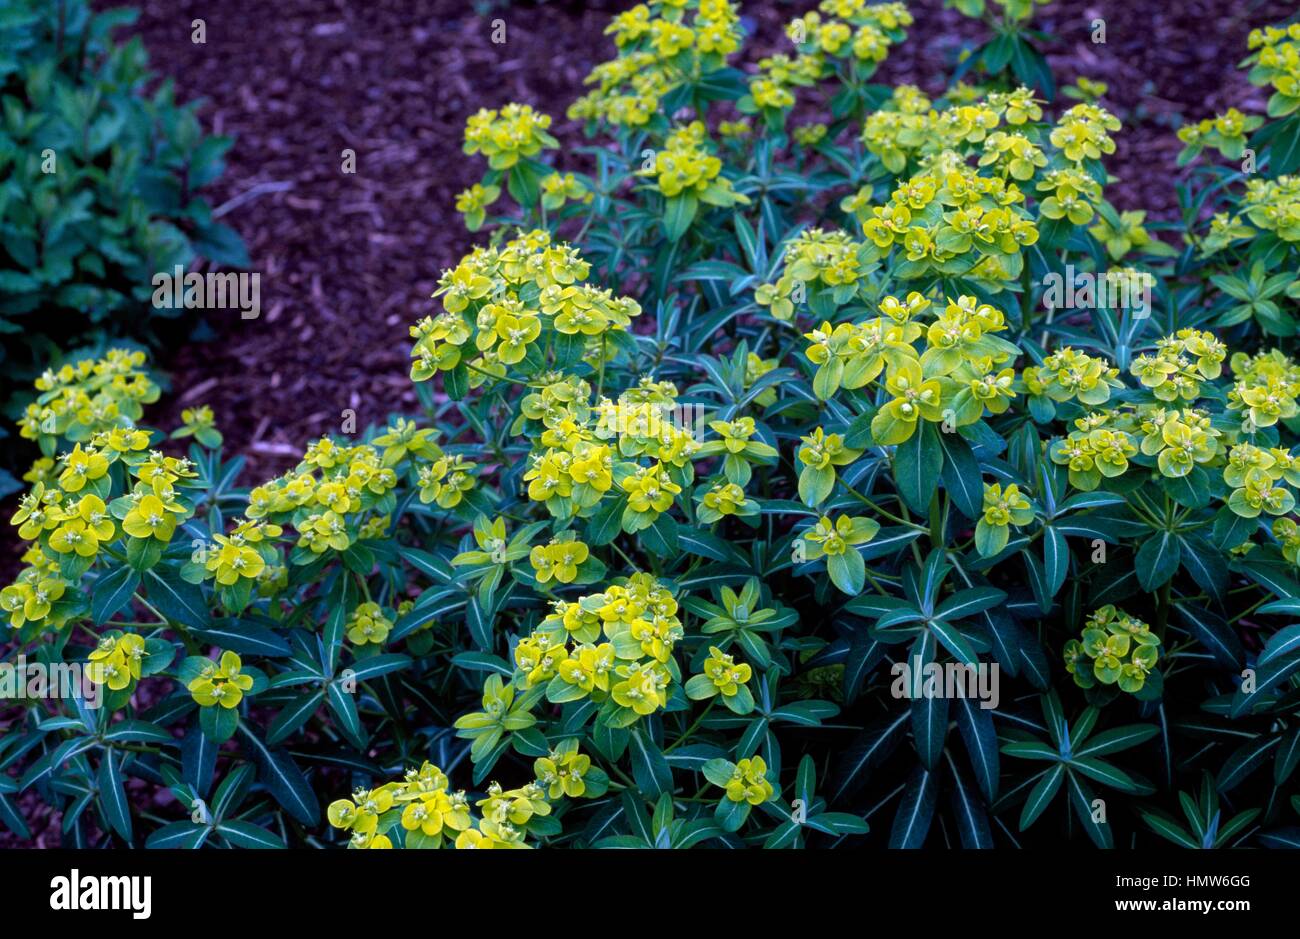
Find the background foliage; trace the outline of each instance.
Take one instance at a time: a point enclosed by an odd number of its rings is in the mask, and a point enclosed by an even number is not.
[[[211,205],[198,193],[222,173],[230,138],[203,135],[195,113],[201,102],[178,105],[169,81],[155,82],[141,41],[114,42],[112,31],[134,21],[136,12],[126,9],[94,13],[86,0],[6,0],[0,7],[0,254],[0,353],[3,370],[0,397],[13,412],[12,396],[73,345],[126,337],[155,347],[159,340],[157,317],[175,318],[185,311],[151,306],[152,276],[201,255],[216,263],[247,264],[242,242],[230,227],[213,219]]]

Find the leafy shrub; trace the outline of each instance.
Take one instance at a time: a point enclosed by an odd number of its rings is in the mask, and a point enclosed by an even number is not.
[[[932,101],[915,88],[873,86],[868,78],[913,20],[902,5],[829,0],[790,26],[797,54],[766,58],[750,76],[727,64],[743,39],[734,6],[722,0],[682,0],[631,9],[610,25],[620,55],[592,73],[593,90],[571,108],[604,142],[580,152],[595,172],[555,171],[547,117],[523,105],[483,110],[468,122],[465,149],[488,159],[486,176],[458,200],[469,226],[492,234],[439,280],[436,311],[412,326],[411,373],[428,419],[313,442],[292,470],[245,492],[206,412],[188,415],[189,457],[167,456],[140,417],[156,391],[138,355],[115,353],[47,376],[21,430],[57,457],[38,464],[15,520],[29,566],[0,596],[20,650],[43,662],[85,663],[101,703],[32,701],[1,747],[0,817],[21,833],[12,794],[31,789],[60,810],[70,841],[175,846],[345,843],[355,847],[831,845],[862,836],[885,845],[1174,842],[1188,847],[1295,844],[1297,598],[1300,366],[1244,320],[1229,343],[1205,329],[1193,233],[1180,251],[1105,202],[1103,159],[1121,125],[1083,81],[1060,113],[998,67]],[[1141,308],[1096,291],[1081,305],[1043,302],[1052,276],[1075,270],[1098,277],[1116,260],[1161,284]],[[168,788],[178,805],[162,817],[132,815],[121,792],[125,776]],[[796,106],[830,117],[792,127]]]
[[[1296,83],[1300,80],[1300,22],[1284,27],[1270,27],[1250,33],[1249,77],[1252,83],[1271,90],[1266,116],[1247,116],[1233,108],[1222,114],[1186,125],[1177,134],[1185,146],[1179,158],[1180,165],[1189,163],[1210,148],[1222,158],[1238,163],[1238,170],[1216,165],[1197,166],[1189,186],[1179,189],[1190,244],[1179,265],[1190,281],[1186,302],[1205,323],[1240,333],[1260,331],[1270,336],[1291,337],[1298,331],[1294,300],[1300,300],[1300,284],[1293,275],[1300,261],[1300,161],[1300,99]]]
[[[230,227],[214,220],[208,201],[197,193],[220,175],[230,138],[203,135],[195,113],[198,103],[178,106],[170,80],[145,95],[153,79],[139,38],[120,45],[111,39],[112,30],[135,20],[135,11],[117,10],[93,14],[86,0],[9,0],[0,15],[0,95],[4,112],[0,127],[0,329],[5,382],[0,387],[3,402],[58,356],[65,343],[123,336],[156,341],[152,316],[177,317],[181,309],[154,309],[150,303],[153,273],[188,264],[196,252],[216,262],[247,264],[242,242]]]

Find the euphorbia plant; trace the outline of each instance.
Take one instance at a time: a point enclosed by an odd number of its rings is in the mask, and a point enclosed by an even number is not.
[[[423,409],[356,437],[322,437],[289,472],[244,491],[206,413],[187,417],[188,458],[162,453],[138,406],[157,394],[136,360],[118,355],[51,375],[22,428],[48,452],[15,519],[30,565],[0,596],[19,646],[49,661],[109,661],[107,708],[36,703],[0,745],[0,769],[20,768],[0,802],[15,827],[10,791],[32,788],[63,809],[68,837],[161,844],[346,843],[356,847],[829,845],[860,836],[897,846],[1022,844],[1079,832],[1098,845],[1146,843],[1204,771],[1214,775],[1213,798],[1251,803],[1230,843],[1282,844],[1295,837],[1286,788],[1294,785],[1298,610],[1295,441],[1300,365],[1250,332],[1236,345],[1185,319],[1168,289],[1149,308],[1047,309],[1044,280],[1069,268],[1100,276],[1116,253],[1142,274],[1177,276],[1172,249],[1102,197],[1118,118],[1090,99],[1055,113],[1028,88],[954,85],[939,98],[869,84],[871,72],[912,21],[902,5],[829,0],[791,26],[797,57],[767,59],[750,79],[727,63],[743,39],[735,7],[723,0],[679,0],[638,7],[614,20],[619,57],[599,67],[575,114],[609,137],[586,152],[594,173],[552,171],[546,116],[519,106],[483,110],[470,121],[466,146],[489,157],[489,174],[460,199],[469,226],[491,234],[440,279],[433,312],[412,326],[411,371]],[[123,773],[169,788],[182,805],[139,832],[117,798]],[[796,96],[829,113],[820,131],[786,132]],[[940,675],[981,676],[959,694]],[[504,183],[515,205],[488,219]]]

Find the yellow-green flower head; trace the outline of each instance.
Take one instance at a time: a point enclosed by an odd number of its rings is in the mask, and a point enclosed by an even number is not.
[[[802,537],[807,546],[806,554],[807,560],[813,560],[824,555],[831,556],[845,554],[857,545],[869,542],[880,529],[879,523],[870,518],[839,515],[833,523],[829,517],[823,516]]]
[[[769,800],[774,793],[774,787],[766,777],[767,767],[763,758],[758,755],[748,759],[742,759],[737,763],[731,779],[725,787],[726,797],[733,802],[745,802],[752,806],[760,805]]]
[[[87,483],[100,478],[108,471],[109,459],[92,447],[84,451],[78,442],[64,460],[64,469],[59,478],[59,484],[65,492],[72,493],[80,491]]]
[[[179,506],[166,503],[156,495],[150,493],[142,496],[123,519],[122,528],[131,537],[143,539],[151,538],[165,542],[170,541],[178,523],[178,519],[185,513]]]
[[[1123,692],[1136,693],[1141,690],[1158,659],[1161,642],[1146,623],[1108,604],[1095,611],[1087,620],[1081,640],[1068,641],[1064,650],[1067,668],[1079,686],[1089,688],[1099,682],[1105,685],[1118,685]]]
[[[588,559],[590,551],[586,544],[577,540],[572,533],[566,533],[568,537],[558,537],[545,546],[536,546],[530,550],[530,562],[534,569],[537,581],[544,584],[552,579],[565,584],[571,583],[577,578],[578,567]]]
[[[731,655],[724,653],[716,647],[709,647],[709,657],[702,666],[702,673],[713,685],[717,691],[726,697],[734,696],[749,680],[752,674],[751,667],[745,663],[736,663]]]
[[[347,633],[348,638],[354,645],[364,645],[368,644],[383,645],[393,625],[378,603],[366,602],[359,605],[353,612],[348,622]]]
[[[142,676],[142,667],[146,646],[145,640],[138,635],[114,631],[101,637],[97,646],[88,656],[87,677],[96,684],[103,684],[113,691],[125,690]]]
[[[610,695],[619,706],[633,710],[637,715],[646,716],[667,705],[667,686],[671,677],[657,664],[633,663],[619,666],[615,671],[620,680],[613,684]]]
[[[558,148],[558,142],[548,132],[551,122],[551,116],[534,111],[530,105],[513,103],[505,106],[500,111],[482,108],[467,120],[464,136],[464,151],[468,154],[481,153],[488,158],[490,167],[495,170],[509,169],[521,159],[534,156],[546,148]]]
[[[541,787],[552,800],[562,797],[580,797],[586,792],[587,786],[585,778],[591,767],[591,758],[579,752],[577,739],[569,739],[560,744],[546,756],[535,761],[534,766],[537,786]]]

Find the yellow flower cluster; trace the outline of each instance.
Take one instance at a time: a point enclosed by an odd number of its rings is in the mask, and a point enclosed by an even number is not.
[[[87,669],[87,677],[96,684],[105,685],[112,691],[125,691],[142,677],[144,660],[146,656],[146,641],[136,634],[113,631],[101,637],[96,647],[88,656],[90,664]]]
[[[215,416],[211,407],[206,404],[194,407],[183,409],[181,417],[182,426],[171,433],[171,439],[181,439],[193,436],[200,445],[209,448],[221,447],[223,437],[215,425]]]
[[[228,535],[214,535],[214,549],[206,550],[202,557],[202,578],[212,577],[218,585],[227,587],[236,586],[242,579],[265,584],[274,582],[285,574],[278,551],[272,541],[283,533],[282,526],[266,521],[236,519],[234,527]]]
[[[524,690],[545,685],[547,701],[561,703],[588,697],[608,708],[607,726],[624,727],[666,706],[671,683],[682,678],[671,652],[684,633],[673,594],[648,574],[638,573],[600,593],[586,595],[576,601],[554,601],[552,611],[531,633],[515,645],[516,683]]]
[[[1099,681],[1104,685],[1117,685],[1123,692],[1136,693],[1141,690],[1158,659],[1161,642],[1146,623],[1107,603],[1087,619],[1081,640],[1069,640],[1064,647],[1065,666],[1080,687],[1091,688]]]
[[[626,530],[633,531],[649,526],[694,479],[691,460],[699,446],[690,428],[675,420],[676,387],[668,382],[657,383],[645,378],[614,401],[604,397],[592,408],[588,384],[570,379],[552,382],[522,400],[523,417],[540,425],[539,432],[532,433],[533,449],[524,478],[530,500],[544,503],[557,520],[590,515],[605,496],[617,489],[629,497],[623,518]]]
[[[478,247],[454,268],[443,273],[433,297],[441,297],[445,312],[437,317],[426,317],[409,329],[413,339],[411,379],[420,383],[440,371],[449,371],[463,363],[472,371],[471,388],[493,377],[504,377],[508,366],[522,362],[547,327],[548,335],[583,336],[589,352],[602,350],[602,338],[608,331],[624,331],[641,309],[630,297],[614,297],[610,290],[583,283],[591,268],[568,244],[553,244],[548,231],[534,230],[509,241],[502,249]]]
[[[526,849],[531,822],[551,815],[552,803],[562,798],[593,797],[604,792],[609,782],[603,771],[593,770],[590,756],[580,753],[577,739],[563,740],[534,763],[535,780],[517,789],[505,790],[496,782],[490,783],[483,798],[474,803],[477,817],[464,790],[451,791],[449,778],[439,767],[426,761],[419,769],[409,768],[400,782],[390,782],[373,789],[357,789],[350,799],[337,799],[328,806],[327,817],[331,827],[350,832],[349,849],[393,849],[393,834],[400,831],[402,846],[409,849],[437,849],[450,842],[458,849]]]
[[[984,484],[981,518],[978,520],[975,535],[975,546],[981,557],[991,557],[1002,551],[1009,541],[1011,526],[1023,526],[1032,522],[1034,515],[1031,503],[1020,491],[1016,484],[1011,483],[1003,487],[1000,483]]]
[[[593,201],[594,196],[584,183],[577,179],[573,173],[560,173],[556,172],[544,177],[541,184],[541,201],[543,208],[552,211],[560,208],[568,201],[583,203],[589,203]]]
[[[1212,218],[1209,232],[1203,243],[1203,254],[1211,255],[1240,240],[1253,238],[1261,231],[1270,232],[1285,242],[1300,242],[1300,176],[1284,175],[1274,180],[1252,178],[1247,181],[1242,208],[1238,213],[1219,212]]]
[[[767,776],[767,766],[765,761],[760,755],[746,759],[742,759],[736,763],[725,788],[726,798],[733,802],[744,802],[752,806],[761,804],[769,800],[774,795],[774,788]]]
[[[570,106],[567,116],[577,120],[603,120],[615,126],[640,126],[648,123],[660,109],[660,100],[673,89],[721,67],[741,46],[742,37],[737,6],[727,0],[651,0],[615,16],[605,32],[613,35],[620,54],[614,59],[597,65],[585,80],[585,84],[597,86]]]
[[[1120,120],[1098,105],[1084,102],[1074,106],[1062,114],[1049,136],[1050,143],[1059,149],[1067,160],[1078,163],[1088,160],[1099,160],[1103,154],[1115,153],[1115,145],[1109,134],[1120,129]]]
[[[793,134],[795,142],[801,146],[811,148],[825,140],[828,132],[827,126],[822,123],[814,123],[795,128]]]
[[[891,47],[906,38],[905,28],[913,24],[912,16],[903,3],[868,3],[863,0],[824,0],[817,11],[811,11],[791,21],[784,29],[799,53],[794,59],[784,55],[777,55],[760,60],[758,75],[751,80],[749,89],[754,108],[784,111],[795,104],[794,88],[808,86],[836,72],[837,60],[846,60],[855,81],[866,80],[888,56]],[[740,107],[744,111],[749,103],[742,100]]]
[[[664,148],[655,153],[653,166],[639,171],[638,175],[652,177],[659,192],[668,199],[684,195],[693,196],[706,204],[724,207],[740,203],[747,204],[748,198],[733,191],[731,181],[719,175],[722,168],[722,161],[712,153],[705,126],[702,122],[696,121],[676,129],[668,135]]]
[[[249,526],[235,530],[247,540],[251,532],[274,537],[280,524],[290,523],[297,532],[297,549],[291,557],[294,563],[306,563],[327,551],[345,551],[361,537],[361,529],[368,516],[385,516],[392,510],[392,492],[400,480],[394,465],[408,456],[428,461],[439,460],[443,455],[428,431],[412,433],[409,426],[399,426],[371,443],[345,446],[323,437],[309,446],[301,462],[287,474],[251,489],[246,515],[251,521],[266,519],[276,524],[258,530]],[[258,574],[264,578],[278,573],[271,557],[263,556],[268,566]]]
[[[1130,371],[1158,399],[1165,402],[1192,401],[1200,396],[1202,382],[1219,378],[1227,352],[1226,346],[1211,333],[1192,329],[1184,329],[1157,341],[1155,353],[1141,355],[1132,363]]]
[[[53,489],[40,482],[24,496],[10,522],[19,527],[19,536],[24,540],[37,542],[47,555],[59,560],[69,578],[78,577],[91,565],[102,548],[120,536],[115,519],[120,521],[121,533],[132,539],[153,540],[161,544],[169,542],[179,522],[191,515],[194,508],[177,492],[176,483],[196,476],[188,459],[169,457],[158,451],[142,452],[150,438],[146,432],[119,429],[97,433],[85,448],[79,443],[60,461],[63,468]],[[110,466],[120,460],[137,480],[132,491],[106,505],[105,499],[111,497]]]
[[[1123,389],[1123,383],[1119,377],[1120,372],[1104,359],[1086,354],[1067,346],[1057,350],[1047,357],[1041,366],[1024,368],[1021,376],[1026,389],[1031,398],[1046,398],[1053,402],[1077,401],[1087,406],[1098,406],[1108,401],[1112,391]]]
[[[1092,410],[1073,421],[1074,428],[1066,437],[1054,439],[1047,452],[1054,463],[1068,467],[1071,486],[1087,491],[1097,488],[1103,479],[1122,476],[1136,459],[1167,479],[1187,477],[1199,467],[1222,468],[1223,480],[1233,490],[1226,503],[1238,516],[1255,517],[1264,512],[1282,516],[1294,506],[1294,495],[1286,487],[1300,484],[1300,461],[1283,448],[1257,446],[1246,437],[1299,413],[1300,367],[1276,350],[1252,357],[1239,353],[1233,357],[1234,384],[1227,391],[1227,413],[1245,412],[1240,429],[1224,430],[1208,412],[1192,405],[1204,395],[1204,384],[1219,377],[1227,348],[1208,332],[1187,328],[1157,341],[1155,351],[1137,357],[1129,369],[1156,401],[1141,401],[1106,410]],[[1118,372],[1103,361],[1066,349],[1053,354],[1042,367],[1024,370],[1024,383],[1036,402],[1074,400],[1093,408],[1108,402],[1112,388],[1119,388]],[[1048,420],[1053,413],[1035,409],[1037,420]]]
[[[58,604],[70,584],[60,575],[59,565],[38,548],[33,547],[24,554],[23,561],[25,565],[13,583],[0,590],[0,608],[7,613],[12,629],[20,629],[29,621],[40,623],[47,620],[51,627],[61,629],[69,619],[70,613],[61,613]]]
[[[755,110],[780,112],[793,108],[796,98],[793,89],[799,87],[811,87],[821,77],[825,67],[825,59],[819,54],[801,54],[792,59],[783,53],[759,60],[759,74],[750,80],[749,90]]]
[[[1300,395],[1300,365],[1277,349],[1262,351],[1253,357],[1241,352],[1233,354],[1230,364],[1235,380],[1228,393],[1228,409],[1244,412],[1250,428],[1273,426],[1280,419],[1289,419],[1297,413],[1297,399]]]
[[[530,105],[511,103],[498,110],[482,108],[467,119],[464,135],[463,151],[467,154],[481,153],[488,158],[490,169],[505,170],[514,166],[522,159],[534,156],[544,149],[558,148],[558,141],[548,132],[552,117],[535,111]]]
[[[348,639],[355,645],[364,645],[368,644],[383,645],[394,624],[377,602],[367,601],[357,606],[348,620],[347,629]]]
[[[219,662],[208,661],[202,666],[200,674],[187,683],[187,687],[196,703],[205,708],[219,706],[228,710],[237,707],[246,692],[253,688],[255,678],[244,673],[241,659],[235,652],[223,651]]]
[[[538,584],[545,584],[553,580],[561,584],[571,584],[578,578],[578,569],[590,556],[590,549],[586,544],[578,540],[573,532],[565,532],[559,534],[546,545],[535,546],[530,551],[529,559]]]
[[[153,435],[134,426],[144,403],[156,399],[159,390],[141,369],[144,354],[114,349],[101,360],[86,359],[40,376],[35,385],[42,392],[21,421],[24,435],[37,440],[52,453],[58,437],[75,441],[71,452],[38,460],[26,477],[33,482],[11,519],[21,539],[32,544],[22,557],[25,566],[13,583],[0,592],[0,604],[15,629],[34,622],[61,629],[73,617],[78,605],[57,603],[111,544],[125,538],[127,557],[137,562],[156,561],[180,522],[192,515],[193,506],[177,489],[197,476],[188,459],[171,457],[149,448]],[[114,479],[126,479],[131,491],[114,498]],[[203,414],[190,414],[196,424],[202,423]],[[113,473],[115,463],[126,468],[122,474]]]
[[[1268,104],[1268,114],[1273,117],[1281,117],[1300,109],[1300,23],[1292,23],[1284,27],[1273,26],[1252,30],[1248,37],[1248,44],[1251,54],[1246,61],[1252,66],[1249,75],[1250,80],[1259,87],[1272,86],[1275,91]]]
[[[1247,182],[1244,214],[1254,225],[1263,230],[1272,232],[1284,241],[1293,242],[1300,241],[1300,176],[1286,175],[1273,180],[1253,179]]]
[[[1228,506],[1237,515],[1248,518],[1256,518],[1263,512],[1276,516],[1285,515],[1295,507],[1295,495],[1287,486],[1300,486],[1300,461],[1283,448],[1264,449],[1245,442],[1232,447],[1223,473],[1224,481],[1234,488],[1228,499]]]
[[[1292,518],[1276,518],[1273,523],[1271,530],[1273,535],[1278,541],[1284,558],[1294,564],[1300,565],[1300,526]]]
[[[752,676],[752,667],[746,663],[737,663],[732,655],[715,646],[709,646],[709,657],[702,664],[701,673],[692,677],[686,684],[684,690],[690,700],[708,700],[720,696],[725,706],[735,713],[743,715],[752,712],[754,705],[754,699],[747,685]]]
[[[934,273],[977,276],[993,285],[1018,277],[1023,265],[1021,249],[1037,243],[1040,233],[1023,206],[1025,195],[1016,183],[1001,176],[981,176],[976,169],[965,164],[955,151],[946,151],[932,160],[928,169],[899,185],[886,205],[871,207],[863,227],[879,258],[887,257],[896,246],[905,254],[894,273],[905,279]]]
[[[778,368],[780,363],[778,359],[765,359],[753,352],[748,352],[746,358],[746,367],[743,382],[746,391],[753,387],[762,377]],[[754,400],[755,404],[760,407],[766,407],[775,402],[777,398],[776,388],[769,386],[761,391]]]
[[[1223,114],[1185,125],[1177,130],[1177,138],[1187,146],[1179,158],[1180,163],[1187,162],[1206,146],[1212,146],[1227,158],[1235,160],[1241,158],[1247,144],[1246,136],[1262,125],[1264,118],[1256,115],[1247,116],[1235,108],[1230,108]]]
[[[112,348],[99,360],[88,358],[62,366],[58,371],[48,370],[34,382],[39,395],[27,408],[19,422],[20,434],[23,438],[40,442],[47,456],[52,455],[55,437],[61,437],[73,442],[83,442],[104,431],[117,431],[128,435],[143,413],[143,405],[157,401],[161,391],[142,368],[145,358],[144,352]]]
[[[992,146],[994,156],[983,165],[996,164],[1010,172],[1010,161],[1018,156],[1036,167],[1046,164],[1038,160],[1042,152],[1016,129],[1040,120],[1043,112],[1031,90],[1022,86],[1010,92],[992,92],[974,100],[952,103],[940,110],[935,108],[930,99],[915,86],[903,84],[895,88],[890,99],[866,119],[861,136],[863,143],[892,174],[901,175],[909,161],[935,157],[948,150],[957,150],[966,145],[979,146],[985,156],[990,150],[989,140],[1005,122],[1013,131],[1003,131]],[[1013,152],[1009,158],[1001,157],[1001,147]]]
[[[474,473],[477,468],[474,463],[459,455],[441,456],[432,462],[419,467],[417,480],[420,501],[425,504],[433,502],[442,508],[454,508],[464,501],[465,494],[473,490],[475,484]]]
[[[927,325],[919,319],[932,305],[920,292],[913,292],[904,300],[886,296],[880,303],[881,316],[857,324],[843,323],[833,327],[828,322],[804,336],[811,342],[805,354],[818,368],[813,384],[816,395],[827,400],[840,388],[859,389],[884,376],[883,385],[892,398],[874,416],[870,429],[877,445],[894,445],[909,440],[922,419],[935,423],[949,419],[955,427],[977,422],[985,413],[1003,413],[1014,396],[1014,371],[1009,367],[1000,368],[1018,355],[1015,345],[994,335],[1006,329],[1005,316],[996,308],[966,295],[948,303]],[[916,343],[925,340],[919,351]]]
[[[774,284],[761,284],[755,291],[755,300],[759,305],[770,307],[773,317],[787,321],[795,315],[795,301],[821,286],[829,291],[836,306],[847,302],[857,294],[859,280],[870,260],[871,252],[868,246],[853,240],[847,233],[814,228],[802,232],[786,245],[784,272]]]
[[[499,186],[476,183],[456,196],[455,203],[456,211],[464,215],[466,227],[471,231],[477,231],[484,223],[487,207],[494,203],[500,196],[501,191]]]
[[[1041,216],[1055,220],[1068,219],[1071,224],[1082,225],[1091,220],[1095,213],[1095,207],[1102,202],[1102,187],[1091,175],[1076,167],[1048,170],[1036,186],[1037,191],[1052,193],[1041,200],[1039,208]]]

